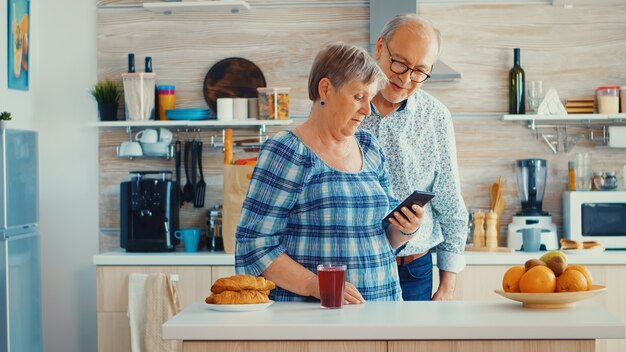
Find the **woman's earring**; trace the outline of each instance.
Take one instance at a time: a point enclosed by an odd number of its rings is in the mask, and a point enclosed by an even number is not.
[[[325,105],[325,101],[323,100],[321,100],[320,103],[322,106]]]

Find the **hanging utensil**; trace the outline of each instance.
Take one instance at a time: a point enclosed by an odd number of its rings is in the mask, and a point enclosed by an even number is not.
[[[191,190],[190,197],[188,201],[195,205],[196,192],[197,174],[197,153],[198,141],[194,139],[191,145],[190,156],[191,154],[190,174]]]
[[[205,200],[206,184],[204,180],[203,174],[202,161],[202,148],[203,144],[202,141],[198,141],[197,155],[198,165],[200,175],[200,179],[196,186],[196,195],[194,203],[194,207],[199,208],[203,208]]]
[[[193,187],[191,183],[190,177],[189,166],[189,158],[190,154],[191,146],[192,145],[190,140],[186,140],[184,148],[184,166],[186,179],[186,183],[183,189],[183,194],[182,198],[185,202],[189,201],[193,201]]]
[[[177,187],[176,191],[181,207],[184,202],[182,195],[182,191],[181,168],[181,144],[179,140],[176,140],[174,144],[175,171],[177,184],[176,189]]]

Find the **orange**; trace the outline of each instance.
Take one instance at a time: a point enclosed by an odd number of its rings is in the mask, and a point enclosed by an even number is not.
[[[556,276],[552,270],[545,266],[535,266],[528,270],[521,278],[519,283],[520,291],[524,293],[547,293],[554,292],[556,287]]]
[[[568,268],[564,273],[559,276],[557,280],[556,291],[559,292],[566,292],[587,291],[587,281],[584,275],[580,272],[576,270],[571,270]]]
[[[522,266],[511,266],[505,273],[503,277],[502,284],[503,290],[506,292],[520,292],[519,283],[522,276],[525,272],[525,268]]]
[[[587,282],[587,286],[586,290],[590,290],[592,286],[593,282],[592,276],[590,272],[585,265],[569,265],[566,270],[575,270],[581,272],[584,276]]]

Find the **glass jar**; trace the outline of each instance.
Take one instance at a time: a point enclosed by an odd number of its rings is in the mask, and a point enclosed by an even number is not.
[[[602,188],[604,190],[613,190],[617,188],[617,180],[616,173],[613,171],[608,171],[604,173],[604,184]]]
[[[268,119],[285,120],[289,119],[289,107],[290,103],[289,92],[290,88],[257,88],[258,93],[258,97],[259,119],[266,120]]]
[[[605,86],[603,87],[597,87],[596,93],[598,113],[603,114],[615,114],[619,113],[619,99],[620,86]]]
[[[601,172],[595,172],[593,173],[592,184],[592,190],[597,191],[602,189],[604,185],[604,180],[603,173]]]

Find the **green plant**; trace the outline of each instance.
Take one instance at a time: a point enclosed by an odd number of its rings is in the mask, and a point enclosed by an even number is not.
[[[90,91],[91,95],[95,98],[97,102],[101,104],[118,103],[119,99],[123,93],[122,87],[118,82],[108,79],[106,79],[95,84],[94,88]]]
[[[11,114],[10,112],[5,111],[0,113],[0,120],[7,121],[12,119]]]

